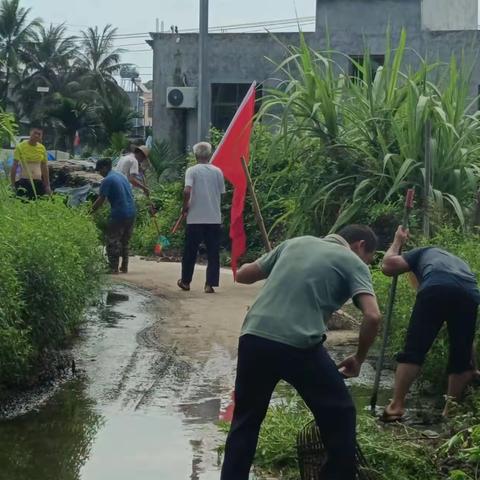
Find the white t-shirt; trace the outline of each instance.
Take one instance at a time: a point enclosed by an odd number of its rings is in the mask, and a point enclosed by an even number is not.
[[[185,177],[185,186],[192,186],[188,216],[187,217],[187,224],[221,224],[222,220],[221,215],[221,196],[225,191],[225,185],[222,171],[216,166],[209,164],[198,164],[187,169]]]
[[[127,177],[128,179],[130,175],[139,175],[139,165],[134,153],[129,154],[121,157],[116,166],[115,170],[121,173]]]

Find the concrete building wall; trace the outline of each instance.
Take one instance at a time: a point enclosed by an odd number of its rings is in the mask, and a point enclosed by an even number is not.
[[[362,55],[366,45],[374,56],[385,54],[387,28],[391,31],[393,47],[397,44],[402,28],[406,28],[408,39],[407,63],[418,63],[418,54],[431,60],[449,61],[453,52],[460,58],[463,52],[470,52],[479,46],[478,32],[474,31],[445,31],[446,27],[458,26],[465,19],[460,4],[471,9],[476,0],[404,0],[317,0],[317,13],[316,32],[305,34],[308,45],[316,49],[326,48],[328,36],[330,48],[351,56]],[[179,151],[195,144],[197,131],[196,110],[178,110],[166,108],[166,89],[170,86],[198,86],[198,34],[170,34],[152,34],[152,44],[154,52],[154,117],[153,122],[155,138],[169,140]],[[274,37],[267,33],[212,34],[209,37],[208,83],[249,83],[254,80],[268,87],[278,82],[279,75],[269,58],[278,63],[286,57],[283,45],[299,45],[299,33],[276,33]],[[480,69],[475,64],[471,92],[476,95],[480,77]],[[441,18],[439,3],[445,4],[445,14],[450,20]],[[346,58],[338,57],[345,70],[349,68]],[[477,22],[476,11],[468,15]],[[435,29],[424,29],[424,22]]]
[[[336,32],[343,34],[346,38],[368,36],[385,36],[385,27],[389,24],[393,32],[398,31],[403,27],[413,31],[420,31],[420,0],[317,0],[317,33],[324,31],[327,25],[331,34]]]
[[[153,126],[155,139],[169,141],[179,149],[192,146],[197,140],[196,135],[196,110],[171,109],[167,108],[166,87],[179,86],[198,86],[198,36],[194,34],[154,34],[152,44],[154,52],[154,117]],[[263,34],[212,34],[209,38],[208,83],[250,83],[254,81],[263,82],[267,86],[275,84],[275,65],[265,57],[280,61],[285,57],[285,48],[271,36]],[[300,37],[296,34],[281,34],[276,37],[287,45],[298,44]],[[211,104],[211,89],[207,103]],[[310,41],[313,34],[305,34]]]
[[[478,30],[478,0],[422,0],[422,25],[424,29],[435,31],[475,30]]]

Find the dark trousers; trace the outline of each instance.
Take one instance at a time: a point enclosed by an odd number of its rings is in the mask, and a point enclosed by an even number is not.
[[[231,428],[227,439],[221,480],[247,480],[256,449],[260,427],[266,413],[273,390],[280,380],[284,380],[291,384],[298,392],[312,412],[319,428],[327,451],[328,459],[322,474],[323,480],[353,480],[355,475],[356,414],[352,399],[336,366],[322,345],[306,350],[300,349],[251,335],[243,335],[239,342],[237,373],[235,387],[235,408]]]
[[[135,218],[128,218],[121,220],[110,220],[107,226],[106,233],[106,247],[110,270],[114,272],[118,271],[120,257],[122,257],[122,271],[128,271],[129,246],[129,242],[133,233]]]
[[[446,322],[449,340],[448,374],[460,374],[474,369],[472,361],[472,350],[475,334],[478,306],[476,301],[469,292],[460,287],[447,285],[438,285],[425,288],[418,293],[411,317],[403,352],[397,354],[397,362],[423,366],[427,354],[444,323]]]
[[[19,197],[25,198],[29,200],[34,200],[38,197],[45,195],[45,189],[43,181],[34,179],[33,183],[28,179],[20,179],[15,183],[16,195]]]
[[[204,241],[207,251],[208,262],[206,276],[206,284],[210,286],[215,287],[219,285],[220,269],[220,259],[219,255],[221,231],[221,225],[217,224],[187,224],[184,252],[182,263],[182,282],[186,284],[190,284],[192,280],[199,247],[201,242]]]

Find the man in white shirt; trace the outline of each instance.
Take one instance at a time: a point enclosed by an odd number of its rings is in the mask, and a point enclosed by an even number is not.
[[[115,170],[125,175],[130,182],[132,186],[142,189],[146,196],[149,196],[149,190],[146,186],[140,179],[140,167],[147,162],[149,155],[149,149],[145,146],[137,146],[133,152],[121,157],[115,168]]]
[[[220,260],[219,256],[221,232],[221,197],[225,192],[225,185],[222,171],[217,167],[211,164],[212,148],[209,143],[201,142],[192,147],[198,164],[187,169],[185,179],[184,199],[182,211],[187,219],[186,239],[182,264],[182,277],[177,284],[181,289],[186,291],[190,290],[190,284],[193,276],[199,245],[203,241],[207,249],[208,263],[206,275],[205,293],[214,293],[213,287],[219,286],[220,266]]]

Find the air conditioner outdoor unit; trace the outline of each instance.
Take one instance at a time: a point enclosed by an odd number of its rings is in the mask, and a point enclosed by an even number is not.
[[[198,89],[195,87],[167,87],[167,108],[186,109],[193,109],[197,108],[197,95]]]

